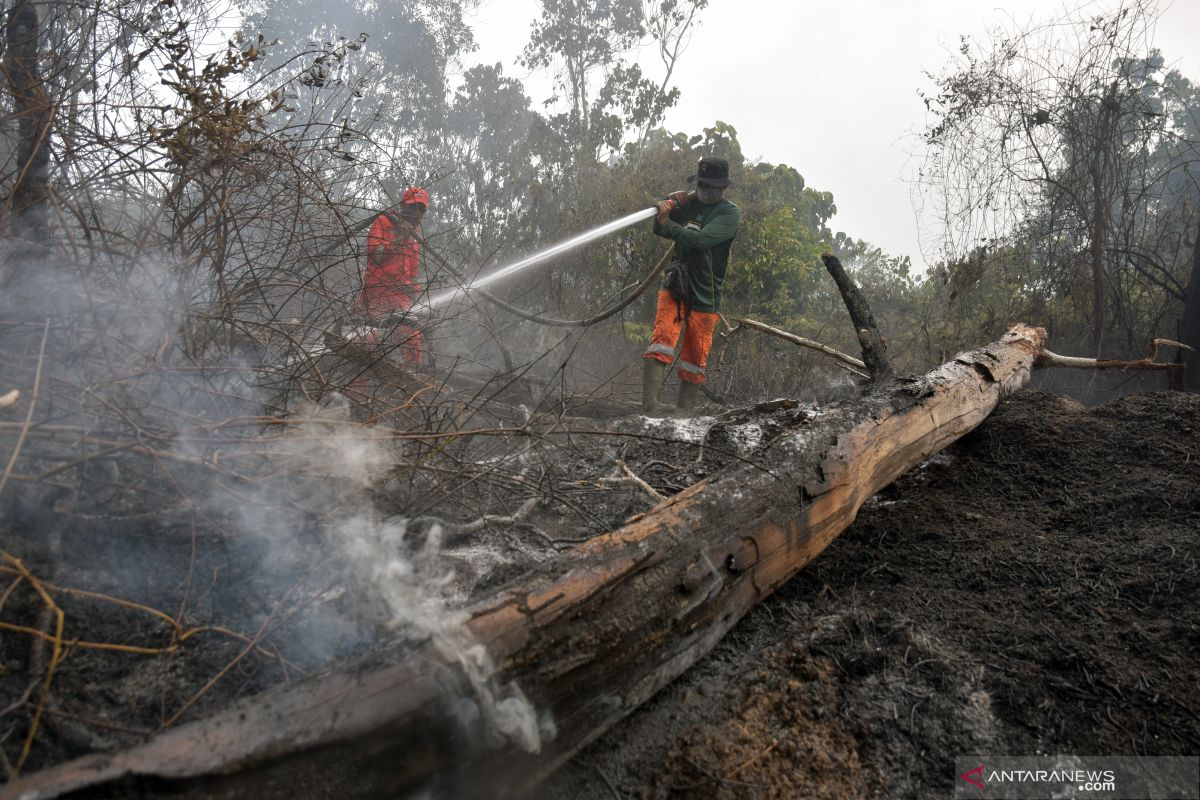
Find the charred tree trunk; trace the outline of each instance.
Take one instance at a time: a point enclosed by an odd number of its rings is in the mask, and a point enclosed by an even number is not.
[[[866,298],[846,272],[839,259],[827,252],[821,256],[826,268],[835,281],[846,305],[856,331],[862,349],[863,359],[870,375],[873,386],[880,386],[893,378],[894,372],[887,355],[886,345],[880,333]]]
[[[1100,104],[1093,145],[1088,162],[1091,193],[1091,205],[1084,221],[1089,233],[1089,255],[1092,289],[1092,334],[1095,354],[1099,358],[1104,345],[1103,338],[1107,323],[1107,311],[1105,301],[1107,281],[1106,264],[1107,244],[1111,215],[1111,165],[1110,150],[1120,106],[1117,92],[1118,82],[1114,81],[1108,88]]]
[[[866,399],[817,413],[796,411],[789,428],[756,454],[757,462],[737,464],[677,494],[626,525],[577,547],[544,574],[524,579],[469,610],[465,627],[496,661],[499,680],[515,682],[556,732],[543,737],[536,755],[497,741],[465,676],[431,641],[413,652],[381,654],[260,695],[214,717],[173,729],[129,751],[88,756],[12,783],[0,793],[2,800],[39,800],[78,791],[89,796],[289,797],[399,797],[424,789],[436,797],[518,797],[705,655],[753,606],[791,578],[847,527],[870,496],[983,421],[1004,396],[1024,386],[1044,345],[1044,331],[1019,325],[994,344],[960,355],[922,378],[898,382]]]
[[[13,112],[18,121],[18,134],[15,169],[17,173],[10,198],[9,219],[9,235],[28,243],[28,249],[35,253],[43,254],[48,243],[48,219],[47,204],[48,192],[50,105],[40,73],[39,58],[40,25],[37,7],[31,0],[17,0],[9,12],[6,27],[6,45],[4,67],[13,101]]]
[[[1193,254],[1193,260],[1186,298],[1180,333],[1181,341],[1192,348],[1193,352],[1181,351],[1184,365],[1183,385],[1185,390],[1200,393],[1200,218],[1198,218]]]

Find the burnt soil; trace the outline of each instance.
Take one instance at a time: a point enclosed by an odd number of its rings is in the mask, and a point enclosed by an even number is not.
[[[1169,393],[1134,395],[1091,409],[1057,396],[1027,391],[1005,401],[977,430],[873,497],[850,528],[788,585],[751,612],[707,658],[575,758],[535,794],[541,799],[946,797],[951,791],[955,755],[976,753],[1193,754],[1200,752],[1200,621],[1197,537],[1200,532],[1200,396]],[[157,655],[71,646],[57,668],[23,773],[86,753],[130,746],[178,719],[195,719],[367,647],[380,636],[377,617],[351,590],[360,585],[323,538],[300,531],[279,543],[221,535],[185,509],[174,515],[155,514],[144,532],[102,516],[50,514],[0,523],[0,549],[17,554],[49,585],[84,587],[109,599],[49,587],[66,616],[65,640],[161,648]],[[543,448],[522,450],[503,438],[480,438],[459,460],[488,465],[478,478],[442,487],[383,481],[376,500],[417,495],[424,505],[391,509],[414,520],[410,545],[421,545],[420,519],[438,519],[448,527],[439,562],[453,565],[459,598],[477,597],[654,503],[622,478],[618,459],[664,494],[674,493],[762,445],[801,407],[771,402],[700,423],[625,417],[596,425],[598,434],[548,437]],[[44,604],[25,580],[0,599],[3,621],[25,628],[0,632],[0,750],[10,767],[18,760],[39,703],[52,648],[27,632],[52,630]],[[49,510],[61,498],[30,496],[27,508]],[[521,515],[532,485],[549,498]],[[470,533],[481,508],[501,517]],[[400,470],[404,481],[426,480],[419,472]],[[437,499],[451,489],[455,506]]]
[[[1004,402],[981,427],[871,499],[850,528],[792,582],[749,614],[709,656],[573,760],[539,794],[548,798],[786,798],[933,797],[951,795],[956,754],[1192,755],[1200,751],[1200,546],[1200,397],[1168,392],[1129,396],[1092,409],[1047,393],[1025,392]]]

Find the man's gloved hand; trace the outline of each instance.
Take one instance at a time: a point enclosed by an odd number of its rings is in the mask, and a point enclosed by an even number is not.
[[[673,200],[668,199],[657,203],[656,206],[658,210],[656,221],[661,225],[667,222],[670,214],[676,206]]]
[[[673,192],[667,196],[667,197],[676,203],[677,207],[686,206],[690,200],[694,197],[694,193],[684,190]]]

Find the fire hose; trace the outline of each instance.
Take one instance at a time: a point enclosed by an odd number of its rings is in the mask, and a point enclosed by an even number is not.
[[[628,297],[588,318],[575,320],[565,320],[543,316],[522,310],[497,297],[486,290],[478,287],[467,289],[471,294],[476,294],[500,308],[523,319],[539,324],[556,327],[589,327],[610,318],[630,305],[650,288],[670,262],[672,247],[668,247],[654,268]],[[443,257],[426,245],[422,250],[464,286],[468,285],[466,278]]]

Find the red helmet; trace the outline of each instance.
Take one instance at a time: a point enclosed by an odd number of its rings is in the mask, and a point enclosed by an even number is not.
[[[423,188],[417,187],[409,187],[405,192],[402,199],[402,204],[420,204],[428,208],[430,204],[429,195]]]

